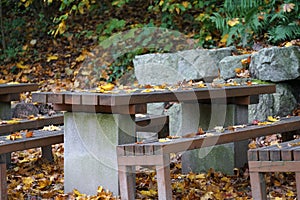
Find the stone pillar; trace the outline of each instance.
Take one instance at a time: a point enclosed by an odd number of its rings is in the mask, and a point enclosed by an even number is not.
[[[84,113],[78,112],[69,113],[65,113],[65,123],[64,146],[65,150],[64,157],[64,176],[65,180],[64,183],[65,193],[70,192],[76,188],[80,188],[80,192],[91,195],[95,195],[98,186],[102,186],[106,189],[110,190],[115,195],[119,195],[118,184],[118,169],[117,162],[116,145],[123,143],[130,143],[135,142],[135,129],[134,116],[117,114]]]
[[[205,172],[209,169],[212,168],[218,171],[228,174],[232,174],[235,167],[240,167],[244,165],[247,161],[247,147],[248,149],[247,141],[244,142],[232,143],[203,148],[186,152],[182,156],[182,172],[187,173],[191,171],[196,173],[199,172]],[[220,104],[221,103],[215,104],[201,104],[199,112],[199,127],[201,127],[205,130],[212,130],[216,126],[221,126],[225,127],[229,125],[240,124],[244,124],[248,122],[248,111],[247,106]],[[196,123],[194,117],[196,117],[195,113],[191,115],[182,113],[184,117],[191,116],[191,118],[186,118],[185,121],[189,121],[192,117],[195,124]],[[183,125],[183,127],[192,127],[196,132],[196,124],[192,125]],[[184,105],[183,108],[183,112],[187,111]]]

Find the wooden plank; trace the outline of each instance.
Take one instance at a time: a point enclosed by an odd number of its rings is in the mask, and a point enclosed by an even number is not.
[[[0,145],[0,150],[1,154],[8,153],[15,151],[23,150],[51,145],[54,144],[62,143],[64,138],[63,134],[63,130],[59,131],[50,131],[52,132],[46,131],[37,130],[33,132],[33,137],[29,138],[22,137],[24,138],[20,139],[17,139],[13,141],[6,139],[6,137],[1,135],[0,140],[3,141]]]
[[[60,125],[64,123],[64,118],[62,114],[58,114],[60,115],[56,115],[38,119],[34,120],[23,120],[16,124],[1,124],[0,127],[0,135],[2,135],[13,132],[22,130],[26,130],[42,128],[45,126],[50,125]]]
[[[263,173],[257,172],[250,172],[250,185],[251,183],[252,196],[254,200],[262,200],[267,199],[266,189],[266,185]]]
[[[4,102],[19,101],[20,99],[20,93],[15,93],[11,94],[1,94],[0,97],[0,102]]]
[[[299,146],[292,149],[293,151],[293,157],[294,161],[300,161],[300,147]],[[299,167],[300,169],[300,166]]]
[[[144,154],[144,146],[143,145],[137,144],[134,149],[134,152],[136,156],[143,156]]]
[[[83,105],[79,105],[61,104],[53,104],[54,110],[61,111],[77,112],[96,113],[104,113],[123,114],[129,114],[146,113],[145,107],[143,103],[143,105],[139,105],[113,106],[115,107],[107,106],[103,106]]]
[[[88,93],[86,94],[81,96],[82,98],[82,105],[98,105],[98,95],[94,93]]]
[[[54,104],[63,104],[64,102],[64,94],[58,93],[50,93],[52,94],[48,94],[48,101]]]
[[[269,161],[270,160],[270,156],[269,151],[268,149],[260,149],[258,152],[259,157],[259,161]]]
[[[133,166],[146,165],[152,166],[153,165],[161,165],[162,161],[161,160],[161,155],[155,155],[147,156],[149,155],[144,155],[142,156],[124,156],[118,157],[118,161],[119,165],[129,165]]]
[[[259,160],[258,153],[257,149],[252,149],[248,150],[248,160],[251,161],[258,161]]]
[[[125,153],[123,153],[127,156],[134,156],[135,154],[134,150],[135,152],[134,146],[130,145],[132,146],[124,146]]]
[[[253,172],[300,172],[300,167],[299,169],[300,163],[300,161],[249,161],[249,170]]]
[[[35,102],[44,103],[42,104],[50,103],[48,100],[48,94],[50,94],[50,92],[33,92],[32,95],[32,101]]]
[[[7,182],[6,167],[6,163],[1,162],[0,165],[0,196],[1,200],[6,200],[7,198]]]
[[[0,84],[0,95],[3,94],[17,93],[28,92],[34,91],[38,90],[38,84],[30,83],[20,83],[16,84]]]
[[[154,149],[152,145],[148,146],[144,146],[145,155],[154,155]]]
[[[82,104],[81,97],[81,95],[76,93],[72,93],[70,92],[69,94],[65,94],[65,102],[64,100],[65,104],[73,104],[78,105]]]
[[[297,195],[297,199],[300,199],[300,172],[296,172],[295,174],[296,186]]]
[[[159,165],[156,165],[157,182],[158,188],[158,194],[159,200],[168,200],[172,199],[172,191],[170,173],[170,159],[169,154],[165,155],[162,155],[161,161],[163,162]]]

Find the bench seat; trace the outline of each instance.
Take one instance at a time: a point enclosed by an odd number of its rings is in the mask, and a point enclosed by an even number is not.
[[[22,130],[37,129],[45,127],[43,126],[54,125],[61,125],[64,123],[64,119],[63,114],[55,114],[57,115],[47,116],[33,120],[27,119],[23,119],[19,121],[17,122],[19,123],[7,124],[0,124],[0,136],[2,135],[6,135],[9,133]]]
[[[241,141],[262,136],[271,135],[269,134],[287,132],[296,130],[300,130],[300,119],[299,115],[294,117],[286,118],[274,123],[262,126],[254,125],[250,125],[243,128],[239,128],[234,131],[230,130],[226,130],[222,133],[214,132],[205,135],[201,135],[190,138],[179,138],[164,142],[157,142],[141,144],[134,143],[121,145],[117,146],[118,165],[119,169],[120,193],[122,199],[135,199],[134,180],[135,182],[134,173],[134,167],[140,165],[152,165],[156,166],[157,179],[158,185],[158,196],[160,200],[165,200],[172,199],[172,195],[170,175],[170,153],[174,153],[206,147],[233,142]]]
[[[25,135],[22,135],[22,138],[14,140],[10,140],[5,136],[0,136],[0,153],[1,151],[0,157],[5,156],[3,157],[7,156],[4,154],[20,150],[24,150],[32,148],[42,147],[42,156],[46,158],[51,161],[52,160],[53,160],[52,150],[51,145],[61,143],[63,143],[64,138],[63,133],[64,131],[61,127],[61,130],[56,131],[52,131],[34,130],[33,132],[33,136],[28,138],[27,139]],[[7,163],[2,161],[1,163],[0,161],[0,195],[1,199],[7,199],[7,190],[6,169]]]
[[[300,199],[300,139],[290,141],[271,146],[254,149],[250,149],[248,152],[248,158],[252,195],[255,200],[267,199],[266,185],[263,173],[268,172],[295,172],[296,183],[297,195],[297,199]]]

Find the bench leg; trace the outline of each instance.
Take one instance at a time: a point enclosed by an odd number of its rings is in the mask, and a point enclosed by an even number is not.
[[[130,200],[135,199],[135,166],[125,166],[121,165],[123,166],[118,166],[119,174],[119,183],[120,195],[122,200]]]
[[[300,172],[296,172],[295,174],[296,184],[297,198],[298,199],[300,199]]]
[[[254,200],[258,200],[267,199],[266,190],[266,186],[265,182],[264,175],[263,173],[255,172],[250,172],[250,181],[252,193],[252,196]]]
[[[52,147],[50,144],[49,146],[41,147],[42,149],[42,158],[44,158],[48,160],[50,162],[54,162],[54,159],[52,151]]]
[[[0,196],[1,200],[6,200],[7,198],[7,182],[6,167],[6,163],[1,162],[0,165]]]
[[[170,159],[169,155],[164,155],[162,159],[162,165],[156,166],[157,177],[158,191],[158,196],[159,200],[168,200],[172,199],[172,192],[170,174]]]

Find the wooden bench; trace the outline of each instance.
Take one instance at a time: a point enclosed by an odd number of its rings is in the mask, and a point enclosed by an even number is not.
[[[10,140],[5,136],[0,136],[0,149],[1,155],[5,155],[8,153],[15,151],[23,150],[40,147],[42,148],[42,154],[47,158],[52,157],[52,151],[49,151],[48,147],[54,144],[62,143],[64,138],[63,135],[63,129],[60,130],[56,131],[52,131],[34,130],[33,132],[33,136],[28,138],[27,139],[25,135],[22,135],[22,138],[14,140]],[[6,169],[7,163],[2,161],[1,163],[0,161],[0,196],[3,200],[7,199],[7,190]]]
[[[214,132],[206,133],[206,135],[201,135],[190,138],[181,138],[175,139],[165,142],[157,142],[142,144],[133,143],[129,144],[119,145],[117,147],[119,177],[121,198],[129,200],[135,199],[135,166],[144,165],[151,165],[156,167],[158,189],[158,196],[160,200],[167,200],[172,199],[172,193],[170,175],[170,153],[184,152],[185,151],[222,144],[250,139],[275,133],[280,133],[292,131],[300,129],[300,117],[296,116],[294,117],[286,118],[271,124],[262,126],[254,125],[249,125],[244,128],[238,128],[234,131],[230,130],[226,130],[222,133]]]
[[[264,175],[264,173],[269,172],[295,172],[296,185],[297,193],[297,199],[300,199],[300,139],[290,141],[271,146],[254,149],[250,149],[248,152],[248,159],[250,176],[250,180],[252,192],[252,196],[254,200],[258,200],[267,199],[266,186]]]

